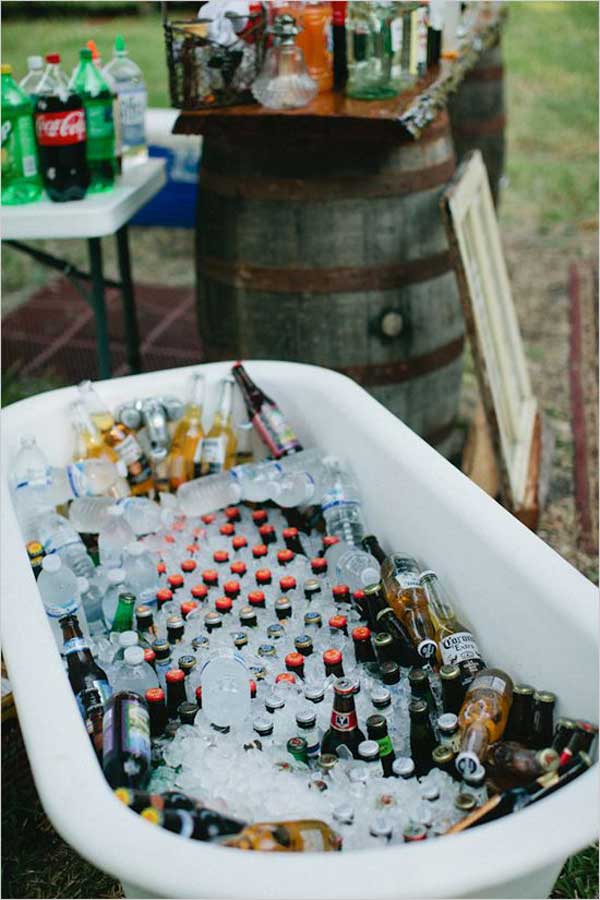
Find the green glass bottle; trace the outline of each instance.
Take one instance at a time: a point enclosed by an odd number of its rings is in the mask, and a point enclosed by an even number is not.
[[[12,69],[10,65],[3,64],[1,68],[1,168],[2,178],[1,201],[3,205],[14,205],[28,203],[36,200],[40,197],[42,188],[39,170],[33,119],[33,104],[27,94],[17,85],[12,76]]]
[[[136,600],[135,595],[128,593],[120,593],[114,619],[110,631],[119,633],[133,629],[133,622],[134,608]]]
[[[398,94],[398,88],[392,83],[392,66],[394,55],[392,29],[392,24],[395,18],[395,11],[393,2],[349,2],[346,25],[347,40],[348,80],[346,86],[346,94],[354,99],[375,100],[391,98]]]
[[[86,122],[87,140],[86,156],[91,179],[88,193],[106,192],[113,189],[116,169],[115,146],[115,134],[113,118],[113,98],[110,88],[93,62],[91,50],[86,48],[80,51],[80,61],[71,78],[70,88],[81,96],[84,106]]]

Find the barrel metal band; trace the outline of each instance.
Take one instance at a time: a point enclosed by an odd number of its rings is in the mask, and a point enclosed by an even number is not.
[[[456,124],[454,128],[455,132],[461,136],[471,136],[476,137],[500,134],[505,128],[506,122],[506,116],[502,114],[491,119],[473,120],[462,120]]]
[[[369,364],[344,367],[336,367],[336,371],[346,375],[365,387],[386,386],[406,381],[444,367],[459,358],[463,352],[464,342],[464,334],[458,338],[426,354],[384,364]]]
[[[266,177],[242,179],[209,171],[203,166],[200,171],[200,188],[221,196],[266,201],[292,200],[299,202],[328,202],[332,200],[377,197],[396,197],[420,192],[446,184],[455,172],[455,161],[451,158],[440,164],[421,169],[400,171],[382,175],[343,176],[301,179]]]
[[[198,271],[206,277],[221,283],[250,290],[278,293],[303,294],[324,294],[394,289],[436,278],[450,271],[451,267],[448,250],[428,257],[385,266],[379,265],[373,266],[318,269],[257,267],[243,262],[232,262],[204,256],[198,258]]]

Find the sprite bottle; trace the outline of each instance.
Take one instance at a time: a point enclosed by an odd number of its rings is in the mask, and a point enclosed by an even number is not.
[[[116,169],[115,148],[115,134],[113,118],[113,98],[110,88],[93,62],[92,52],[88,47],[80,50],[80,61],[73,73],[69,87],[82,98],[85,112],[87,139],[87,162],[91,179],[88,193],[97,193],[113,190]]]
[[[1,201],[3,205],[15,205],[35,201],[40,197],[42,188],[39,171],[33,119],[33,105],[26,93],[17,85],[12,76],[12,69],[10,65],[2,65],[0,69],[1,75],[1,166],[2,178]]]

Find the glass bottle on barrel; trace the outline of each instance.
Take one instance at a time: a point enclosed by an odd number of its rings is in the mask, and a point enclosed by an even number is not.
[[[337,754],[337,749],[342,745],[346,746],[354,758],[359,759],[358,748],[359,744],[366,739],[358,724],[354,696],[354,682],[347,678],[339,678],[334,685],[334,697],[330,727],[324,734],[321,744],[321,754]]]

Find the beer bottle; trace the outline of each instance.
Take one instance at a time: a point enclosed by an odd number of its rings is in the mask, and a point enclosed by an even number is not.
[[[190,811],[183,809],[166,809],[160,810],[151,806],[142,811],[141,815],[145,820],[182,836],[201,841],[213,842],[225,837],[240,834],[245,824],[238,820],[231,819],[213,810],[206,808],[197,809]]]
[[[437,705],[432,692],[427,672],[421,668],[414,668],[409,672],[408,679],[411,690],[412,699],[417,700],[423,700],[427,704],[430,714],[435,716],[437,712]]]
[[[341,678],[334,683],[334,699],[332,711],[330,728],[324,734],[321,744],[321,754],[336,754],[338,746],[345,745],[355,758],[358,758],[358,745],[365,740],[365,735],[358,726],[354,697],[354,684],[349,678]]]
[[[309,759],[316,759],[320,753],[320,741],[316,721],[316,715],[314,711],[310,709],[302,709],[296,715],[296,723],[299,735],[305,739],[307,747],[307,754]]]
[[[326,823],[316,820],[300,820],[288,822],[262,823],[254,823],[245,827],[238,835],[221,841],[224,846],[236,847],[240,849],[282,852],[297,852],[332,851],[341,850],[341,838]]]
[[[200,458],[203,435],[202,416],[206,383],[204,375],[196,371],[191,377],[188,390],[188,401],[184,408],[184,413],[177,425],[174,433],[168,459],[168,466],[171,490],[175,491],[181,484],[197,476],[195,470],[197,465],[200,470]]]
[[[298,528],[294,527],[288,527],[283,530],[282,535],[287,549],[288,549],[297,555],[307,556],[306,552],[301,542]]]
[[[83,697],[85,691],[93,688],[100,694],[102,702],[106,703],[111,695],[112,691],[105,671],[99,667],[95,661],[87,641],[82,634],[77,617],[73,615],[67,615],[59,620],[59,625],[62,631],[63,639],[63,654],[66,660],[69,681],[84,720],[86,713]]]
[[[529,783],[545,773],[557,770],[559,763],[559,757],[557,752],[549,747],[538,751],[523,747],[514,741],[501,741],[494,744],[488,749],[485,759],[485,765],[489,776],[498,790],[503,790],[521,784]]]
[[[453,713],[443,713],[437,720],[437,726],[440,739],[440,744],[449,746],[454,750],[458,750],[458,717]]]
[[[110,430],[104,434],[104,441],[113,448],[120,460],[125,464],[127,471],[126,477],[130,487],[131,494],[135,496],[154,494],[154,484],[151,465],[137,439],[133,430],[121,423],[114,423]]]
[[[386,557],[376,538],[368,535],[363,541],[363,545],[380,563],[383,589],[388,603],[407,632],[417,652],[423,661],[435,666],[435,655],[437,651],[434,628],[430,615],[426,596],[419,582],[419,568],[414,558],[398,553]]]
[[[380,632],[384,630],[391,635],[394,642],[394,650],[398,664],[404,668],[423,665],[424,661],[415,648],[406,630],[398,619],[390,606],[388,606],[386,601],[385,608],[381,609],[377,614],[376,628]]]
[[[455,756],[451,746],[446,744],[439,744],[432,752],[432,765],[449,775],[454,779],[456,778],[456,771],[454,763]]]
[[[387,722],[384,716],[380,714],[375,714],[368,717],[366,722],[368,738],[377,742],[379,749],[379,756],[383,771],[383,776],[387,778],[393,775],[393,764],[396,757],[391,740],[388,734]]]
[[[448,593],[436,574],[430,570],[421,573],[419,580],[427,598],[430,614],[435,627],[440,665],[458,665],[461,672],[461,680],[464,687],[470,684],[478,671],[486,666],[472,633],[457,618]]]
[[[185,676],[183,671],[177,668],[168,670],[165,677],[166,685],[166,693],[167,711],[170,719],[174,720],[178,718],[178,709],[181,703],[187,700],[185,685]]]
[[[119,594],[117,607],[111,628],[111,632],[118,633],[133,630],[133,620],[134,608],[136,599],[134,595],[130,593]]]
[[[194,469],[194,477],[217,474],[235,465],[236,439],[232,423],[233,387],[233,382],[231,378],[225,378],[221,380],[219,406],[212,425],[208,433],[202,440],[200,471]]]
[[[560,754],[562,753],[576,729],[576,723],[574,720],[564,717],[562,717],[557,720],[554,734],[551,746]]]
[[[112,696],[108,703],[104,716],[103,727],[103,769],[106,778],[112,788],[123,787],[144,788],[150,773],[151,751],[149,714],[146,702],[140,695],[129,691],[124,691]]]
[[[103,742],[103,722],[104,708],[102,698],[100,692],[94,688],[84,689],[81,698],[82,705],[85,712],[85,719],[87,731],[99,762],[102,764]]]
[[[442,692],[442,706],[445,713],[459,714],[464,699],[465,691],[461,681],[459,667],[455,665],[443,665],[440,669],[440,677]]]
[[[485,757],[488,746],[501,738],[505,728],[513,696],[513,684],[511,678],[501,670],[493,668],[480,670],[467,690],[459,715],[460,737],[460,751],[457,757],[457,768],[462,775],[466,771],[473,771]]]
[[[149,647],[159,637],[157,628],[154,622],[154,617],[152,608],[144,604],[135,607],[135,621],[136,627],[140,640],[140,645]]]
[[[359,664],[376,663],[376,659],[371,640],[371,632],[369,628],[365,626],[359,626],[352,630],[352,638],[354,646],[356,662]]]
[[[417,777],[427,774],[433,766],[432,753],[437,744],[430,720],[428,706],[424,701],[420,700],[409,702],[410,730],[410,739],[411,755],[414,761]]]
[[[533,697],[533,707],[532,726],[530,743],[533,748],[538,749],[543,749],[551,746],[553,738],[554,728],[553,718],[556,701],[556,695],[548,691],[536,691]]]
[[[295,736],[287,740],[287,751],[295,760],[308,766],[308,753],[307,742],[305,738],[300,736]]]
[[[165,700],[165,694],[162,688],[158,687],[156,688],[149,688],[145,693],[145,699],[148,707],[149,715],[150,733],[152,738],[158,738],[163,735],[168,722],[168,715]]]
[[[119,460],[115,450],[104,442],[99,431],[86,410],[82,402],[78,400],[69,405],[69,418],[74,434],[74,447],[72,457],[75,462],[91,459],[103,458],[115,463]]]
[[[193,726],[194,724],[195,718],[198,712],[198,704],[187,701],[183,701],[178,708],[178,714],[181,724]]]
[[[232,367],[232,373],[241,391],[249,418],[261,438],[275,459],[303,450],[302,446],[292,429],[285,420],[275,402],[264,393],[249,377],[242,364],[238,362]]]
[[[332,675],[338,678],[344,678],[343,661],[342,651],[332,648],[324,651],[322,657],[325,669],[326,678]]]
[[[533,701],[535,690],[530,684],[518,684],[513,686],[513,699],[504,735],[504,739],[515,741],[521,744],[528,745],[531,737],[533,719]]]
[[[575,729],[568,742],[560,754],[559,765],[561,769],[568,764],[571,759],[581,752],[589,752],[598,732],[598,728],[590,723],[582,720],[577,720],[575,724]]]

